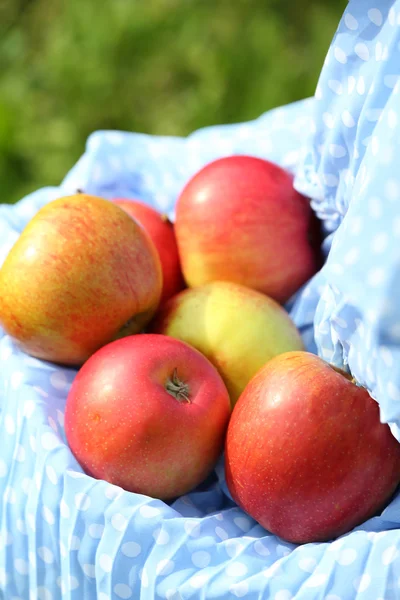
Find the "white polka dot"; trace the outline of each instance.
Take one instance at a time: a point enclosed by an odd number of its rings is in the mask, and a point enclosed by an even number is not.
[[[17,496],[16,492],[13,487],[7,486],[4,492],[4,497],[3,495],[4,502],[6,502],[10,504],[15,504],[17,500]]]
[[[41,442],[43,449],[48,450],[52,450],[60,446],[61,442],[59,438],[52,432],[47,432],[41,435]]]
[[[239,598],[245,597],[248,593],[249,589],[248,583],[246,581],[242,581],[234,584],[230,586],[229,591],[235,596]]]
[[[110,596],[107,594],[103,592],[100,592],[98,596],[98,600],[111,600]]]
[[[365,81],[363,76],[359,76],[358,80],[357,81],[356,88],[357,92],[359,95],[363,95],[365,92]]]
[[[8,469],[7,465],[3,459],[0,459],[0,477],[2,478],[6,477],[7,473],[8,473]]]
[[[91,504],[91,500],[89,496],[87,494],[83,493],[77,493],[75,496],[74,501],[76,508],[81,511],[87,511],[89,508]]]
[[[37,588],[37,600],[53,600],[53,594],[48,588],[41,586]]]
[[[335,119],[333,115],[331,113],[325,112],[324,114],[323,112],[322,118],[326,126],[327,127],[331,129],[335,126]]]
[[[396,74],[388,74],[384,76],[384,82],[385,86],[391,89],[394,89],[396,85],[399,80],[400,76]]]
[[[363,575],[358,577],[353,581],[353,585],[357,592],[364,592],[369,586],[371,582],[371,577],[369,574],[365,573]]]
[[[291,600],[293,597],[292,593],[289,590],[285,589],[281,589],[283,590],[279,590],[274,596],[274,600]]]
[[[186,520],[184,524],[184,527],[187,534],[192,537],[199,537],[201,532],[200,528],[200,524],[198,521],[190,520]]]
[[[371,22],[375,24],[377,26],[381,26],[383,21],[383,19],[382,14],[380,10],[376,8],[371,8],[368,12],[368,16]]]
[[[60,507],[60,513],[62,517],[66,519],[70,517],[70,510],[68,505],[63,498],[62,500],[61,498]]]
[[[378,121],[382,113],[382,109],[378,109],[374,108],[376,109],[367,109],[365,112],[365,116],[369,122],[374,122]]]
[[[338,185],[339,181],[337,176],[332,174],[327,173],[323,175],[323,180],[327,187],[335,187]]]
[[[200,589],[201,588],[207,583],[209,579],[209,575],[205,573],[198,573],[190,578],[189,582],[192,587],[196,589]]]
[[[375,58],[377,62],[381,61],[382,60],[383,52],[383,46],[381,42],[379,41],[378,41],[375,46]]]
[[[37,553],[42,560],[47,564],[52,564],[54,561],[54,556],[52,551],[48,548],[43,546],[38,548]]]
[[[382,206],[380,198],[379,198],[375,196],[369,198],[368,205],[369,213],[372,218],[380,218],[382,215]]]
[[[151,519],[160,515],[160,509],[156,507],[148,505],[142,505],[139,510],[140,514],[143,518],[150,519]]]
[[[94,539],[99,539],[102,537],[104,529],[104,525],[100,524],[92,523],[94,524],[89,525],[88,530],[89,535]]]
[[[69,590],[73,590],[79,587],[79,583],[78,579],[74,576],[68,575],[66,583],[66,589]]]
[[[317,564],[317,562],[315,558],[311,557],[304,557],[299,560],[299,568],[304,571],[309,573],[313,572]]]
[[[42,515],[44,519],[48,524],[53,525],[54,525],[55,521],[55,517],[52,511],[47,506],[43,506],[42,511]]]
[[[283,556],[287,556],[290,554],[290,550],[288,547],[281,544],[278,544],[276,547],[276,551],[278,555]]]
[[[397,125],[398,121],[397,114],[393,109],[389,109],[388,113],[387,114],[388,124],[390,128],[394,129]]]
[[[237,556],[241,553],[243,549],[243,545],[239,540],[235,539],[232,539],[228,540],[225,546],[226,553],[232,558],[236,557]]]
[[[381,285],[385,280],[385,272],[384,268],[380,267],[375,267],[370,270],[367,275],[367,283],[372,287],[377,287]]]
[[[348,63],[347,62],[347,56],[343,49],[340,48],[336,46],[334,49],[334,56],[337,61],[342,64]]]
[[[22,575],[27,575],[29,572],[29,563],[22,559],[15,559],[14,563],[14,567],[17,572]]]
[[[17,371],[11,374],[11,387],[16,390],[17,389],[19,388],[24,379],[24,374],[21,372]]]
[[[16,526],[19,532],[25,535],[27,534],[27,530],[25,521],[19,518],[18,518],[16,522]]]
[[[361,59],[365,61],[369,60],[370,55],[368,47],[365,43],[361,42],[360,42],[356,44],[354,49],[357,56]]]
[[[344,256],[344,263],[349,266],[355,264],[359,259],[360,251],[358,247],[354,247],[349,250]]]
[[[199,568],[204,568],[208,566],[211,560],[211,556],[208,552],[199,550],[201,551],[194,552],[191,557],[191,559],[194,565]]]
[[[101,554],[99,558],[99,564],[103,571],[108,573],[112,571],[113,563],[112,557],[106,554]]]
[[[67,377],[64,371],[54,371],[50,376],[50,382],[53,387],[58,390],[63,390],[67,387],[68,383]]]
[[[21,483],[21,486],[23,491],[27,496],[29,492],[31,487],[32,481],[30,478],[24,478]]]
[[[351,13],[347,12],[344,17],[345,24],[347,28],[353,31],[357,29],[358,27],[358,22],[355,18]]]
[[[6,414],[4,420],[6,431],[9,435],[13,435],[15,432],[15,423],[13,418],[10,414]]]
[[[80,549],[81,541],[81,540],[78,536],[74,535],[72,535],[69,540],[69,546],[70,550],[77,551]]]
[[[132,594],[132,590],[127,584],[119,583],[114,586],[114,593],[120,598],[125,600],[131,598]]]
[[[328,80],[328,86],[335,94],[340,95],[343,93],[343,88],[342,83],[338,80]]]
[[[325,599],[323,600],[341,600],[343,599],[335,594],[329,594],[323,598]]]
[[[270,555],[270,551],[268,547],[260,540],[257,540],[254,544],[254,549],[256,553],[262,556],[266,556]]]
[[[382,562],[384,565],[388,565],[394,561],[398,556],[399,552],[396,546],[392,545],[392,546],[387,547],[384,551],[382,555]]]
[[[228,564],[228,565],[225,570],[226,574],[231,577],[239,577],[243,576],[247,574],[248,570],[247,566],[244,563],[235,561],[235,562]]]
[[[46,474],[50,482],[55,485],[58,483],[58,478],[57,474],[55,470],[51,465],[47,465],[46,468]]]
[[[171,560],[167,558],[159,561],[156,567],[156,574],[159,575],[165,576],[173,572],[175,565],[174,561]]]
[[[393,356],[391,351],[388,347],[384,346],[381,346],[379,350],[380,356],[387,367],[389,367],[393,366]]]
[[[84,574],[90,578],[95,578],[96,574],[96,572],[95,565],[93,564],[86,563],[85,565],[84,563],[82,567]]]
[[[163,529],[157,529],[153,534],[154,540],[155,538],[155,543],[160,546],[168,544],[170,540],[170,537],[167,531]]]
[[[389,239],[388,234],[384,232],[381,232],[374,237],[372,241],[372,249],[374,253],[381,253],[385,251],[388,245]]]
[[[248,532],[251,527],[251,522],[248,518],[244,517],[235,517],[233,520],[235,524],[238,527],[244,532]]]
[[[400,187],[398,182],[394,179],[390,179],[386,182],[385,187],[385,193],[388,200],[393,201],[397,201],[400,195]]]
[[[66,472],[68,476],[74,479],[81,479],[86,477],[84,473],[80,471],[73,471],[69,469]]]
[[[119,513],[117,513],[113,515],[111,519],[111,523],[114,529],[118,531],[124,531],[127,525],[128,521],[128,519],[123,515]]]
[[[229,534],[226,531],[226,530],[218,526],[215,529],[215,533],[221,540],[225,540],[229,538]]]
[[[336,560],[339,564],[344,566],[352,564],[356,559],[357,557],[357,552],[355,549],[351,548],[347,548],[342,550],[341,550]]]
[[[350,128],[355,126],[355,121],[353,117],[349,111],[348,110],[344,110],[341,116],[343,124],[347,127]]]
[[[387,391],[388,395],[391,399],[395,401],[399,401],[400,399],[400,391],[398,387],[391,381],[389,381],[387,385]]]
[[[307,580],[305,585],[312,588],[321,586],[325,583],[328,578],[327,574],[322,573],[320,574],[315,574],[313,575]]]
[[[39,386],[33,386],[33,388],[38,394],[44,398],[48,398],[49,394],[44,389]]]
[[[334,263],[330,265],[330,267],[332,272],[338,275],[343,275],[344,273],[344,268],[342,264],[338,263]]]
[[[356,85],[356,80],[354,76],[350,75],[349,77],[348,75],[348,94],[350,95],[354,92]]]
[[[329,153],[335,158],[340,158],[344,157],[347,153],[347,151],[345,147],[341,145],[335,144],[330,144],[329,147]]]
[[[134,558],[138,556],[141,552],[141,547],[138,543],[134,542],[127,542],[122,545],[121,550],[122,554],[130,558]]]

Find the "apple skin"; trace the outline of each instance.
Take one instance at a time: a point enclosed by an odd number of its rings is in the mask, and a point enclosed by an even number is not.
[[[183,273],[188,287],[196,287],[215,280],[226,280],[245,285],[268,295],[281,303],[287,301],[317,270],[319,262],[309,234],[314,215],[308,200],[293,189],[293,177],[280,167],[270,162],[256,157],[236,155],[218,159],[208,164],[191,178],[180,194],[176,207],[175,230]]]
[[[171,336],[183,340],[199,350],[213,363],[221,375],[228,389],[233,405],[254,374],[269,360],[277,354],[291,350],[300,350],[304,348],[300,334],[286,311],[277,303],[265,295],[244,286],[229,282],[213,282],[202,286],[184,290],[168,301],[159,311],[150,325],[151,331]]]
[[[158,306],[161,294],[162,276],[160,261],[153,243],[145,231],[119,207],[104,199],[84,194],[77,194],[52,201],[39,210],[25,228],[8,255],[0,271],[0,322],[5,331],[16,340],[23,351],[39,358],[69,365],[80,365],[101,346],[119,337],[140,331],[152,317]]]
[[[155,209],[138,200],[116,198],[112,201],[119,206],[138,222],[147,232],[151,238],[159,254],[163,275],[163,288],[160,302],[162,303],[183,289],[184,284],[174,229],[173,223],[169,220],[167,216],[160,213]]]
[[[317,356],[306,352],[290,352],[276,357],[260,370],[245,389],[234,409],[227,432],[225,451],[226,480],[230,493],[239,506],[269,531],[290,542],[301,543],[327,541],[347,532],[371,517],[387,503],[400,480],[400,445],[391,433],[389,426],[380,422],[379,406],[363,387],[357,386],[347,375],[333,368]]]
[[[73,383],[67,399],[65,418],[65,432],[71,450],[85,471],[92,476],[106,480],[127,490],[166,500],[185,494],[202,482],[212,470],[222,451],[230,412],[228,393],[218,372],[203,355],[183,342],[162,335],[142,334],[124,338],[111,343],[99,350],[83,365]],[[183,397],[177,399],[166,390],[166,382],[173,378],[174,373],[189,386],[189,403]]]

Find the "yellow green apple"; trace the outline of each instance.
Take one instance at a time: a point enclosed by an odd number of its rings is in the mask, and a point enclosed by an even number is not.
[[[151,325],[151,331],[183,340],[202,352],[217,368],[226,383],[233,406],[247,384],[256,372],[273,357],[287,351],[304,349],[300,334],[286,311],[275,301],[261,293],[236,283],[217,281],[199,287],[186,289],[169,300],[162,308]]]

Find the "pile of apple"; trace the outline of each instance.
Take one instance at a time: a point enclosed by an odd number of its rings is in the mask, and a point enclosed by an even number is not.
[[[295,191],[291,175],[271,162],[248,156],[232,156],[209,163],[189,180],[177,200],[175,224],[141,201],[122,199],[107,200],[80,192],[48,203],[31,219],[0,268],[0,324],[24,352],[44,360],[79,368],[66,402],[65,433],[72,452],[87,473],[133,491],[168,501],[188,492],[207,479],[224,449],[227,486],[234,500],[266,529],[289,541],[299,543],[332,539],[371,517],[388,502],[400,480],[400,445],[380,420],[378,403],[349,376],[304,350],[301,336],[282,305],[319,269],[318,228],[308,200]]]

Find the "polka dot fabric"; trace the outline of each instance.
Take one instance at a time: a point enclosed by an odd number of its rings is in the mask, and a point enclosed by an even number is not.
[[[169,505],[149,497],[133,494],[84,474],[68,449],[64,433],[64,404],[76,371],[26,356],[0,330],[0,436],[0,597],[12,600],[101,600],[272,599],[375,600],[400,597],[400,499],[397,495],[382,513],[331,543],[319,543],[294,546],[270,534],[234,505],[225,486],[222,458],[214,475],[204,485]],[[47,202],[79,188],[109,198],[113,196],[139,197],[174,216],[174,204],[179,191],[190,176],[205,163],[217,157],[239,152],[268,158],[294,172],[296,188],[311,198],[312,206],[322,220],[326,235],[323,246],[327,262],[322,269],[286,306],[300,330],[308,349],[339,365],[347,365],[360,383],[368,388],[379,403],[382,415],[400,441],[400,311],[398,273],[400,266],[400,188],[396,158],[399,154],[400,1],[392,2],[350,1],[328,52],[314,98],[268,112],[253,122],[202,129],[183,139],[104,131],[90,136],[85,153],[59,187],[39,190],[14,206],[0,206],[0,258],[1,262],[30,218]]]

